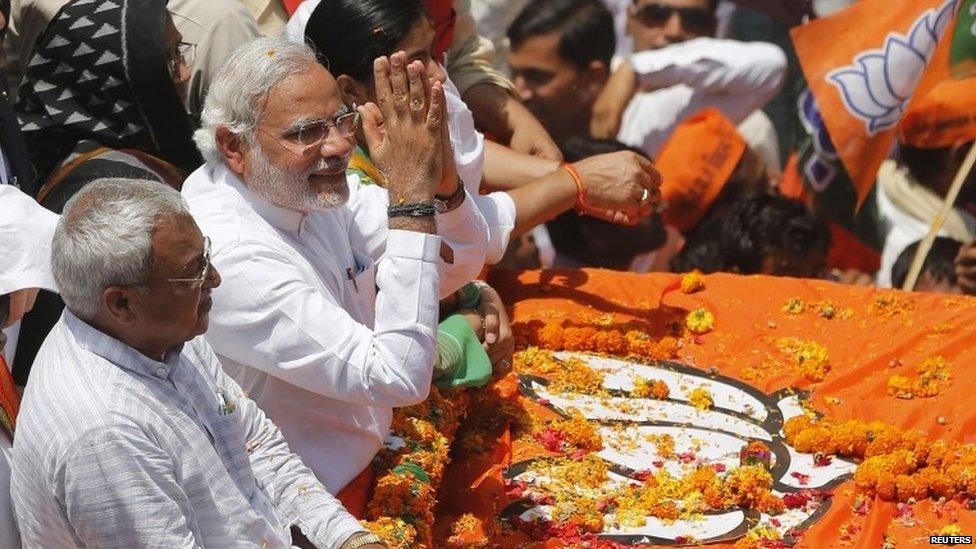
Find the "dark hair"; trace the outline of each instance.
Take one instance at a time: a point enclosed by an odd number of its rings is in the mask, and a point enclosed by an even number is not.
[[[616,45],[616,41],[613,16],[600,0],[538,0],[528,4],[516,18],[508,28],[507,35],[513,50],[517,49],[529,38],[558,31],[560,35],[558,50],[560,57],[581,69],[586,68],[591,61],[602,61],[609,67]]]
[[[724,216],[708,217],[690,232],[686,236],[685,244],[677,255],[671,259],[669,267],[672,272],[688,272],[696,269],[706,274],[717,272],[723,270],[722,254],[720,246],[720,237],[723,227]]]
[[[789,262],[783,266],[777,266],[773,274],[787,274],[797,276],[815,276],[820,273],[802,273],[789,270],[799,266],[799,262],[813,253],[826,254],[830,245],[831,237],[827,224],[809,212],[802,202],[775,195],[759,195],[738,200],[724,216],[720,237],[723,268],[753,275],[762,271],[764,260],[771,257]]]
[[[617,225],[591,217],[578,215],[575,211],[567,211],[546,224],[553,246],[560,253],[578,260],[587,266],[624,269],[636,255],[654,250],[663,245],[666,236],[659,215],[644,219],[634,226]],[[614,140],[603,140],[573,137],[561,146],[565,161],[574,162],[596,155],[622,151],[631,151],[646,157],[645,152]]]
[[[421,16],[428,16],[423,0],[326,0],[319,3],[311,15],[305,28],[305,40],[316,50],[318,59],[334,76],[347,75],[360,82],[368,82],[372,80],[373,61],[378,57],[391,54]]]
[[[936,281],[947,281],[955,285],[957,281],[955,270],[955,260],[963,243],[947,237],[937,237],[923,264],[922,273],[928,273],[930,277]],[[893,287],[899,288],[903,286],[913,259],[921,242],[916,241],[906,247],[899,255],[892,267],[891,278]]]
[[[899,155],[902,162],[916,179],[923,184],[930,184],[932,178],[936,177],[946,168],[946,164],[950,159],[951,147],[931,148],[923,148],[901,145]]]

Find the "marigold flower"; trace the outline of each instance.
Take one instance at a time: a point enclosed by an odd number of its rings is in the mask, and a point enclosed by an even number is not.
[[[705,287],[703,275],[699,270],[696,269],[686,274],[682,277],[680,289],[684,294],[691,294],[703,290]]]
[[[687,316],[685,322],[685,326],[691,333],[699,335],[710,332],[714,327],[715,318],[713,314],[703,307],[699,307],[690,312]]]

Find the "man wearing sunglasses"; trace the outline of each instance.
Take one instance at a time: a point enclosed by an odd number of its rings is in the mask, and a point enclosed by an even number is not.
[[[68,202],[50,244],[53,276],[67,309],[38,351],[17,423],[11,493],[25,547],[292,547],[291,526],[296,526],[318,547],[359,547],[366,533],[289,448],[279,430],[221,369],[218,360],[201,336],[207,329],[213,291],[222,279],[210,262],[211,244],[198,228],[178,192],[157,182],[127,179],[103,179],[91,183]]]
[[[763,42],[743,42],[715,38],[717,0],[635,0],[629,10],[628,31],[633,39],[635,52],[613,75],[595,102],[590,131],[597,137],[615,137],[628,145],[642,148],[655,157],[675,126],[683,120],[707,107],[715,107],[738,126],[775,96],[782,84],[786,68],[786,56],[776,45]],[[754,139],[751,127],[739,127],[751,146],[768,138],[762,135]],[[769,128],[768,120],[750,120],[749,126]]]

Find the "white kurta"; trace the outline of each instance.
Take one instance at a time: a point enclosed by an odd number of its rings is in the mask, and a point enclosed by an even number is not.
[[[655,157],[677,123],[707,107],[715,107],[734,123],[739,124],[753,111],[763,106],[778,93],[783,81],[787,63],[785,55],[780,48],[770,43],[698,38],[663,48],[636,53],[630,58],[641,87],[652,91],[640,92],[632,99],[623,116],[618,139],[628,145],[642,148],[651,156]]]
[[[485,151],[483,135],[476,130],[472,113],[462,99],[459,90],[449,78],[444,85],[447,110],[447,118],[455,165],[459,176],[487,223],[489,231],[489,240],[486,255],[486,263],[493,264],[501,260],[508,246],[516,220],[516,206],[507,192],[495,192],[483,195],[479,192],[484,173]],[[315,0],[307,0],[299,6],[285,28],[283,35],[290,40],[298,42],[304,40],[304,32],[308,21],[319,2]]]
[[[388,193],[378,186],[364,186],[353,176],[349,179],[350,199],[346,206],[307,215],[277,207],[250,192],[235,174],[222,165],[207,165],[192,173],[182,191],[200,228],[213,242],[213,261],[224,281],[215,291],[207,337],[227,370],[279,426],[291,447],[334,494],[367,466],[388,434],[393,408],[419,403],[428,395],[435,355],[439,297],[450,294],[475,277],[483,265],[487,229],[470,196],[453,212],[437,215],[438,231],[454,251],[454,265],[445,267],[439,259],[441,236],[387,228]]]

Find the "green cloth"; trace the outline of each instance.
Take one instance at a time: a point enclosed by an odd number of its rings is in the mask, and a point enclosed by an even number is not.
[[[435,383],[439,388],[462,387],[476,387],[484,385],[490,379],[492,372],[491,362],[474,331],[462,315],[456,314],[450,316],[439,324],[437,341],[438,347],[437,363],[435,367]]]

